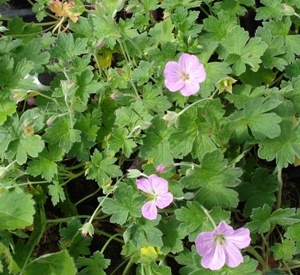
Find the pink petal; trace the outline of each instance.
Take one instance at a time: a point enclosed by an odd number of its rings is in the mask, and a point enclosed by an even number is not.
[[[203,82],[206,78],[206,73],[204,67],[201,63],[200,63],[193,65],[188,72],[190,79],[192,79],[198,82],[199,83]]]
[[[164,71],[165,81],[165,86],[172,92],[178,91],[179,90],[183,87],[184,83],[184,82],[181,78],[181,74],[182,72],[180,67],[178,63],[173,61],[171,61],[167,63]]]
[[[245,228],[241,228],[234,231],[234,232],[229,235],[227,235],[225,236],[227,244],[228,243],[229,243],[233,244],[240,249],[244,248],[250,245],[251,240],[250,236],[250,232],[249,229]]]
[[[222,268],[224,266],[226,257],[225,256],[225,252],[224,248],[220,245],[216,245],[209,248],[202,257],[201,264],[204,268],[208,268],[212,270],[218,270]]]
[[[221,221],[215,230],[213,231],[214,235],[222,234],[223,235],[230,235],[234,233],[234,229],[224,221]]]
[[[144,218],[151,220],[153,220],[157,218],[157,209],[155,203],[155,201],[148,201],[150,202],[146,202],[142,207],[142,214]]]
[[[213,232],[201,232],[197,237],[195,241],[195,244],[198,252],[200,256],[203,256],[207,251],[210,247],[214,245],[214,237],[212,233]]]
[[[172,194],[168,192],[168,193],[161,195],[159,195],[158,199],[156,201],[156,206],[161,209],[165,208],[166,207],[171,204],[173,200],[173,196]]]
[[[178,63],[181,69],[182,69],[188,73],[192,72],[192,67],[199,64],[199,60],[198,59],[195,55],[192,55],[185,53],[181,55],[178,61]]]
[[[158,175],[153,174],[148,177],[150,183],[152,187],[152,191],[153,189],[157,195],[164,194],[168,192],[168,181],[163,178],[156,176]]]
[[[200,88],[199,84],[198,82],[193,80],[194,79],[190,79],[185,81],[185,85],[180,89],[181,94],[185,96],[189,96],[198,92]]]
[[[137,180],[136,181],[137,188],[147,193],[153,194],[152,193],[152,186],[148,179],[146,178],[142,178]]]
[[[243,262],[243,257],[239,249],[235,245],[231,243],[228,243],[224,246],[226,258],[226,261],[225,261],[228,266],[233,268],[238,266],[239,265]]]

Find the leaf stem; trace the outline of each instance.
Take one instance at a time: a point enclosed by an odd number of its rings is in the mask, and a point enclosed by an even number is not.
[[[209,211],[202,205],[200,205],[202,210],[203,210],[205,214],[211,222],[215,229],[217,227],[214,221],[209,213]]]

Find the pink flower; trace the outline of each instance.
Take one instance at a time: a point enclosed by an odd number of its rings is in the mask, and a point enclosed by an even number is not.
[[[173,200],[173,196],[168,190],[168,182],[164,179],[159,177],[153,174],[146,178],[141,178],[136,181],[137,188],[141,190],[146,193],[149,198],[145,203],[142,208],[142,214],[146,219],[153,220],[157,218],[157,212],[158,214],[157,208],[163,209],[169,205]]]
[[[214,231],[210,232],[203,232],[198,235],[195,242],[198,253],[202,257],[201,264],[204,268],[208,268],[212,270],[218,270],[222,268],[224,264],[227,264],[228,266],[233,268],[238,266],[239,264],[243,262],[243,257],[240,251],[240,249],[247,247],[251,243],[250,233],[249,229],[242,228],[235,230],[230,226],[223,221],[222,221]]]
[[[165,85],[171,92],[175,92],[179,90],[183,96],[189,96],[198,92],[200,88],[199,83],[203,82],[206,78],[206,73],[203,66],[195,55],[191,55],[184,52],[179,58],[178,62],[171,61],[167,63],[164,71],[165,81]]]

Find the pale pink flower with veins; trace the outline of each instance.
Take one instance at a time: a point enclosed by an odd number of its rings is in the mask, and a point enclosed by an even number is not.
[[[146,219],[153,220],[157,218],[158,211],[157,208],[162,209],[166,207],[171,204],[173,200],[173,196],[168,190],[168,183],[165,179],[157,176],[154,173],[147,178],[143,178],[136,180],[137,188],[141,190],[149,197],[146,201],[142,208],[142,214]]]
[[[200,256],[202,257],[201,264],[204,268],[208,268],[212,270],[218,270],[222,268],[225,264],[232,268],[236,267],[243,262],[243,257],[240,250],[248,246],[251,241],[249,228],[242,228],[235,230],[230,226],[223,221],[222,221],[214,231],[210,232],[203,232],[199,234],[195,241],[196,248]]]
[[[203,64],[201,64],[196,56],[185,53],[179,57],[178,62],[172,61],[167,63],[164,71],[165,81],[165,86],[172,92],[180,91],[183,96],[189,96],[198,92],[200,88],[199,84],[203,82],[206,78],[206,73]]]

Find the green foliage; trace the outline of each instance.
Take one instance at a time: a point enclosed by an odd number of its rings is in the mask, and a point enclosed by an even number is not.
[[[95,251],[92,256],[88,258],[83,257],[79,257],[79,258],[76,264],[77,268],[82,268],[79,272],[78,274],[83,275],[87,274],[88,275],[95,275],[99,274],[100,275],[104,275],[106,274],[104,270],[105,269],[109,266],[110,260],[105,259],[103,255],[99,251]]]
[[[67,251],[63,250],[61,251],[56,253],[48,254],[41,256],[30,263],[27,267],[24,273],[24,274],[28,275],[33,274],[37,272],[47,275],[53,274],[76,274],[77,269],[75,267],[73,260],[70,256]]]
[[[1,190],[0,199],[0,230],[8,230],[23,229],[27,226],[33,225],[33,217],[35,212],[34,205],[35,203],[31,195],[24,193],[24,191],[16,187],[16,188],[7,189]]]
[[[292,274],[298,266],[300,250],[300,220],[298,187],[290,190],[296,179],[300,156],[300,62],[300,3],[296,0],[225,0],[221,1],[205,0],[87,0],[63,1],[35,0],[32,9],[38,22],[27,23],[20,17],[0,18],[0,273],[7,274],[178,274],[275,274],[287,271]],[[245,260],[234,269],[225,265],[219,270],[204,269],[201,265],[201,258],[193,242],[201,232],[211,232],[222,220],[236,229],[247,227],[251,233],[251,244],[241,252]],[[205,68],[206,78],[200,85],[200,91],[190,96],[183,96],[179,91],[171,92],[166,88],[165,70],[167,62],[176,62],[183,53],[193,54]],[[168,182],[168,190],[173,196],[173,201],[167,207],[161,207],[162,194],[155,189],[155,184],[145,192],[137,188],[136,178],[146,178],[154,173]],[[153,220],[148,220],[143,216],[142,207],[151,200],[155,200],[159,215]],[[177,68],[182,81],[187,85],[193,84],[194,68],[186,75]],[[270,259],[276,259],[276,270],[270,265]],[[174,81],[179,77],[172,75]]]

